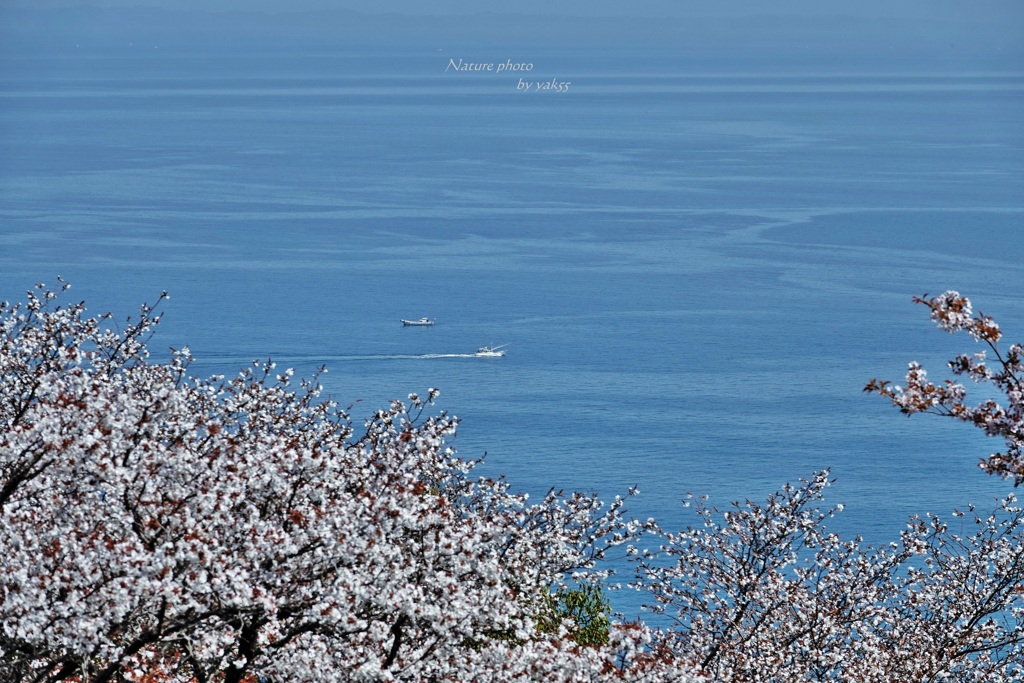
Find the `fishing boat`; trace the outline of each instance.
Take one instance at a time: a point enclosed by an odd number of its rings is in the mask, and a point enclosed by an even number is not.
[[[478,357],[502,357],[506,354],[506,350],[504,348],[507,344],[492,347],[484,346],[479,348],[474,355]]]
[[[403,326],[433,326],[435,323],[435,321],[426,317],[423,317],[417,320],[411,320],[401,319]]]

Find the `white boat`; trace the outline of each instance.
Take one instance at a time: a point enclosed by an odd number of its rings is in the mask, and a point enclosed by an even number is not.
[[[411,320],[401,319],[403,326],[433,326],[435,323],[435,321],[426,317],[423,317],[417,320]]]
[[[492,347],[484,346],[479,348],[474,355],[478,357],[503,357],[506,353],[503,347],[507,346],[507,344]]]

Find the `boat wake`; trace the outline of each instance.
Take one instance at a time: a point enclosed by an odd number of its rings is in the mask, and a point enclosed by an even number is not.
[[[429,359],[458,358],[476,358],[481,356],[476,353],[432,353],[430,354],[383,354],[361,355],[350,355],[326,356],[321,359],[325,361],[358,361],[381,360],[406,360]]]
[[[355,362],[401,360],[425,360],[492,357],[478,353],[428,353],[426,354],[356,354],[334,355],[270,355],[269,360],[273,361],[277,367],[281,368],[299,365],[315,364],[320,365],[338,362]],[[251,365],[253,358],[233,357],[201,357],[190,363],[194,367],[202,367],[214,365],[219,366],[226,364],[236,364],[240,367]]]

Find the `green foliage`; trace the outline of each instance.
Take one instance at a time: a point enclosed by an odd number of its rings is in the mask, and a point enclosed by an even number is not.
[[[538,629],[545,633],[554,633],[566,619],[570,622],[569,631],[572,638],[576,643],[586,646],[597,646],[607,644],[609,638],[610,622],[608,616],[610,608],[600,584],[587,584],[574,588],[562,588],[550,594],[547,599],[547,612],[538,620]]]

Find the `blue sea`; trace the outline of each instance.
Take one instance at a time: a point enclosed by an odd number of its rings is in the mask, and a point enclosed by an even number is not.
[[[1024,339],[1024,73],[821,68],[692,65],[677,55],[602,56],[565,51],[509,55],[491,49],[206,54],[126,48],[6,60],[0,66],[0,299],[19,300],[31,285],[64,277],[92,311],[128,315],[166,289],[171,295],[153,352],[189,345],[197,374],[233,373],[254,359],[271,359],[306,376],[325,365],[324,388],[359,420],[391,399],[440,387],[439,408],[463,418],[455,446],[466,459],[485,456],[481,473],[507,476],[515,488],[538,496],[550,488],[595,491],[608,499],[638,485],[630,512],[674,529],[694,521],[678,502],[688,492],[708,494],[714,503],[763,498],[783,484],[828,467],[836,479],[827,500],[846,505],[833,528],[876,544],[896,540],[908,516],[990,502],[1013,487],[979,472],[978,460],[1003,445],[972,428],[925,415],[908,419],[861,388],[873,377],[901,380],[908,360],[920,360],[938,377],[953,353],[978,350],[970,339],[937,332],[911,296],[957,289],[1001,322],[1010,342]],[[450,58],[500,63],[508,57],[534,66],[526,73],[445,73]],[[504,358],[453,357],[486,344],[508,344]],[[571,83],[564,91],[519,89],[519,81]],[[403,328],[399,319],[435,317],[433,328]]]

